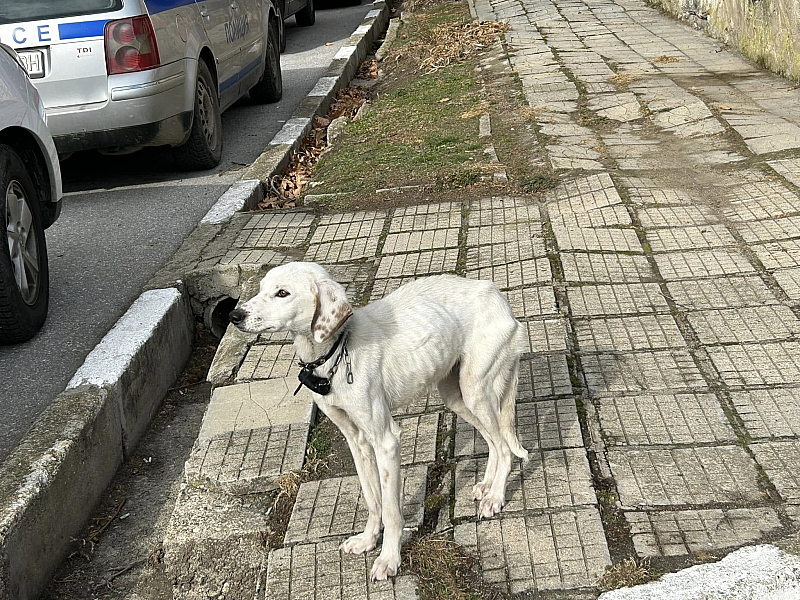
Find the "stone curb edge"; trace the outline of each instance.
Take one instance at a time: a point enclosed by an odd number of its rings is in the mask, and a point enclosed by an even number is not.
[[[144,291],[88,356],[66,388],[42,414],[0,468],[0,599],[34,599],[47,584],[68,548],[72,537],[82,528],[125,457],[129,455],[148,426],[166,392],[180,374],[191,353],[195,323],[186,292],[176,288]]]
[[[194,320],[187,292],[181,282],[171,281],[169,286],[156,286],[142,294],[87,357],[66,388],[43,413],[0,468],[0,599],[26,599],[38,597],[69,548],[70,539],[84,524],[127,454],[131,452],[148,426],[164,394],[179,375],[191,353],[194,331]],[[313,117],[327,112],[338,90],[348,84],[379,34],[388,23],[389,7],[381,0],[377,0],[362,23],[335,56],[328,69],[264,151],[234,184],[220,197],[188,239],[211,239],[237,211],[253,208],[264,196],[264,184],[287,165],[291,155],[311,128]],[[179,250],[169,263],[185,263],[186,255]]]

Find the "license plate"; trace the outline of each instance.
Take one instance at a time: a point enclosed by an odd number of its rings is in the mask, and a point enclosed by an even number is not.
[[[44,57],[43,51],[39,50],[35,50],[33,51],[19,51],[18,54],[28,73],[31,78],[39,78],[44,77],[45,72]]]

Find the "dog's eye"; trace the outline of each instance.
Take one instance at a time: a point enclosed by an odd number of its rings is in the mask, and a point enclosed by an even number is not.
[[[284,298],[290,295],[289,292],[283,289],[279,289],[275,295],[275,296],[280,298]]]

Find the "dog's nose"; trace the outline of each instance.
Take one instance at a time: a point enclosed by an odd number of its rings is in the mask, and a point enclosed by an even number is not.
[[[240,324],[247,316],[244,310],[238,307],[229,313],[229,318],[230,322],[234,324],[235,326]]]

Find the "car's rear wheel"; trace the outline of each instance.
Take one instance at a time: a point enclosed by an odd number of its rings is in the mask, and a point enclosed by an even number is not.
[[[315,21],[315,15],[314,0],[307,0],[306,6],[295,14],[295,18],[297,26],[305,27],[314,25]]]
[[[0,344],[9,344],[23,342],[33,337],[43,324],[47,315],[49,300],[49,273],[45,238],[38,198],[33,184],[21,158],[12,148],[0,143],[0,226],[5,232],[5,243],[0,244]]]
[[[180,168],[188,170],[197,170],[213,168],[220,162],[223,144],[222,135],[221,112],[215,82],[205,61],[199,59],[197,77],[193,123],[189,138],[186,143],[173,149],[173,157]]]
[[[283,17],[283,12],[280,6],[280,1],[276,6],[277,13],[277,17],[279,24],[280,45],[279,46],[280,53],[284,53],[286,49],[287,44],[286,31],[285,25]]]
[[[268,42],[264,72],[257,84],[250,89],[250,96],[255,102],[264,103],[271,103],[276,102],[282,98],[282,77],[280,63],[280,55],[279,28],[277,20],[273,19],[269,26]]]

